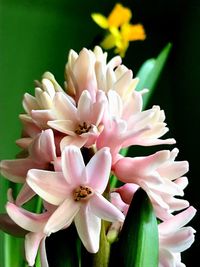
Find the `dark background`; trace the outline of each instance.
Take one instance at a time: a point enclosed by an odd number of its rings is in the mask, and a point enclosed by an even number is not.
[[[23,0],[19,1],[13,0],[0,0],[0,118],[1,122],[0,137],[0,159],[13,158],[17,151],[14,141],[20,136],[21,126],[17,116],[23,110],[21,102],[24,92],[33,93],[33,80],[40,78],[44,71],[48,70],[52,72],[60,83],[63,84],[63,71],[70,47],[77,51],[84,47],[91,47],[97,39],[103,32],[91,19],[90,14],[95,11],[108,15],[116,2],[111,0],[84,1],[52,0]],[[173,46],[170,56],[157,86],[156,91],[150,104],[160,105],[166,112],[167,122],[170,129],[169,136],[177,139],[177,146],[180,150],[179,159],[183,160],[187,159],[190,163],[190,170],[188,174],[190,184],[185,191],[185,196],[195,208],[199,209],[199,162],[200,140],[199,136],[200,116],[200,85],[199,81],[200,73],[200,1],[196,0],[185,1],[177,0],[160,1],[124,0],[122,4],[131,8],[133,14],[132,23],[142,22],[147,32],[147,39],[143,42],[131,43],[123,63],[133,70],[135,74],[146,59],[157,56],[167,42],[171,42]],[[198,248],[199,240],[196,239],[196,243],[187,251],[183,254],[183,261],[188,267],[193,266],[193,259],[198,257]],[[198,231],[199,225],[198,214],[190,224]],[[5,202],[5,196],[0,195],[1,202]]]

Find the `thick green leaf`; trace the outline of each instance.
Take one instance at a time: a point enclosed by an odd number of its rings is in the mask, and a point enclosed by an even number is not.
[[[158,267],[158,230],[156,218],[150,201],[147,195],[143,190],[139,189],[135,194],[131,204],[118,240],[113,246],[110,259],[110,266],[131,267]]]
[[[143,96],[143,107],[144,109],[147,105],[152,94],[154,90],[159,77],[169,55],[172,46],[171,43],[168,43],[161,52],[156,59],[150,59],[145,62],[144,62],[136,76],[140,79],[137,89],[139,91],[145,88],[149,89],[149,92],[147,93]]]

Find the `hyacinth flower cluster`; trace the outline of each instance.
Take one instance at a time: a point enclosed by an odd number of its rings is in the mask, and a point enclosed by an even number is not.
[[[19,116],[23,126],[23,136],[16,143],[24,152],[25,157],[11,160],[3,160],[0,165],[1,173],[4,177],[13,182],[22,184],[19,194],[14,198],[10,189],[8,193],[8,201],[6,208],[8,216],[16,225],[25,230],[25,255],[29,266],[34,266],[37,253],[39,249],[42,267],[48,267],[48,262],[45,247],[45,241],[49,235],[65,229],[74,224],[81,241],[88,252],[97,253],[99,249],[101,226],[103,220],[109,222],[110,228],[117,225],[118,233],[122,229],[131,202],[138,188],[142,188],[148,195],[159,223],[158,227],[159,241],[159,267],[172,266],[179,267],[184,265],[181,261],[181,252],[190,247],[194,240],[195,229],[186,225],[195,215],[196,211],[183,197],[188,180],[185,176],[188,170],[188,161],[176,161],[178,149],[163,150],[147,156],[133,157],[124,156],[120,153],[121,149],[133,146],[153,146],[163,144],[175,144],[174,138],[162,139],[163,135],[168,131],[165,121],[165,113],[158,105],[143,111],[143,95],[148,90],[136,91],[139,78],[133,78],[132,71],[122,64],[120,56],[116,56],[107,63],[107,54],[99,47],[95,47],[93,51],[83,48],[78,55],[74,50],[70,51],[65,70],[65,80],[64,89],[57,83],[53,75],[47,71],[40,82],[36,81],[35,96],[25,93],[23,101],[23,106],[26,113]],[[42,199],[42,208],[41,213],[34,213],[25,209],[24,205],[36,195]],[[111,179],[115,176],[122,184],[118,187],[110,188]]]

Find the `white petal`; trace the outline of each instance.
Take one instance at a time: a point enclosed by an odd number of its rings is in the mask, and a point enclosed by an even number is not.
[[[181,161],[179,162],[175,162],[167,164],[165,165],[167,166],[161,166],[158,170],[158,171],[162,176],[167,178],[171,180],[173,180],[180,177],[186,173],[189,169],[189,165],[187,161]]]
[[[109,90],[108,93],[109,110],[109,111],[112,116],[116,116],[117,118],[121,118],[122,113],[122,109],[123,107],[121,98],[118,93],[113,90]]]
[[[89,205],[82,205],[80,210],[76,216],[75,217],[75,223],[79,236],[85,247],[90,253],[96,253],[99,249],[99,244],[101,225],[101,219],[99,218],[91,212],[88,206]]]
[[[35,262],[35,260],[38,250],[41,240],[43,239],[45,235],[41,232],[37,233],[28,233],[25,238],[25,249],[26,259],[29,265],[30,266],[34,266]]]
[[[79,148],[83,147],[86,143],[88,140],[88,136],[84,136],[84,134],[80,135],[82,136],[75,135],[77,136],[66,136],[62,139],[60,143],[60,148],[62,152],[64,150],[66,146],[73,145]]]
[[[102,148],[93,156],[89,162],[86,167],[86,171],[88,179],[88,183],[91,187],[92,188],[101,194],[103,193],[107,185],[109,179],[111,168],[111,156],[108,148]]]
[[[47,259],[46,251],[45,240],[47,238],[43,238],[40,244],[40,255],[41,263],[41,267],[49,267],[49,265]]]
[[[62,168],[64,176],[66,180],[67,181],[75,186],[75,187],[81,185],[81,184],[86,182],[86,177],[84,174],[85,166],[82,154],[81,153],[80,149],[75,146],[71,146],[73,145],[69,146],[68,146],[63,150],[62,155]]]
[[[124,217],[123,213],[107,200],[101,195],[97,193],[95,193],[91,198],[89,202],[90,207],[91,211],[92,212],[97,216],[103,219],[104,220],[113,222],[118,221],[124,222]]]
[[[44,170],[42,170],[33,169],[28,172],[27,177],[27,182],[30,187],[41,197],[48,202],[52,204],[57,205],[61,203],[69,192],[71,192],[71,188],[67,185],[66,181],[64,178],[62,173],[60,172],[42,171]]]
[[[80,207],[79,203],[75,202],[76,201],[72,198],[66,198],[64,202],[59,206],[51,216],[48,221],[46,225],[45,224],[44,232],[48,235],[52,233],[56,232],[62,229],[62,228],[70,225],[78,211],[79,211]]]
[[[182,252],[189,248],[192,244],[194,241],[194,236],[195,230],[191,227],[184,227],[174,233],[173,233],[170,235],[162,237],[161,235],[160,242],[161,246],[162,246],[170,250],[171,252],[176,253]]]
[[[78,102],[78,115],[81,123],[86,122],[86,123],[89,122],[90,124],[90,118],[92,114],[91,115],[92,103],[91,97],[88,91],[86,90],[84,90],[81,95]]]
[[[165,249],[160,249],[159,252],[159,267],[178,267],[174,264],[176,264],[176,261],[174,256],[173,253],[172,253],[169,251]]]
[[[55,120],[53,121],[49,121],[48,124],[51,128],[56,129],[56,130],[66,134],[68,134],[72,136],[75,136],[76,124],[74,121],[70,120]]]
[[[64,120],[71,120],[75,122],[77,121],[77,109],[75,105],[72,102],[68,96],[64,93],[58,92],[60,93],[56,93],[56,94],[53,101],[54,103],[54,111],[57,117],[57,119]]]

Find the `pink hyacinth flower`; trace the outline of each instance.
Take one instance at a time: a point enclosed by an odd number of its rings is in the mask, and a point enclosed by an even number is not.
[[[53,108],[57,118],[56,120],[49,121],[48,124],[50,127],[58,131],[67,135],[67,136],[62,139],[61,144],[61,149],[70,144],[80,147],[84,146],[88,147],[94,144],[100,132],[102,119],[104,112],[104,108],[106,99],[103,91],[98,91],[94,102],[92,99],[89,92],[86,90],[82,92],[82,93],[79,99],[77,108],[64,94],[58,93],[55,97],[53,103]]]
[[[99,242],[101,223],[101,219],[109,221],[124,221],[124,215],[118,209],[102,196],[103,193],[107,185],[110,173],[111,163],[111,156],[107,147],[100,150],[94,155],[86,166],[85,166],[80,149],[74,146],[67,146],[62,153],[61,163],[62,171],[58,172],[54,172],[38,170],[30,170],[28,173],[28,177],[27,182],[32,189],[45,200],[50,203],[59,206],[49,219],[44,230],[46,234],[49,234],[58,231],[74,220],[79,236],[87,250],[92,253],[96,253],[99,248]]]
[[[176,267],[182,267],[186,266],[181,262],[181,257],[180,253],[184,251],[190,247],[194,241],[194,235],[195,231],[191,226],[184,227],[194,216],[197,210],[191,206],[184,211],[174,216],[170,219],[163,222],[158,225],[159,235],[159,267],[173,266]]]
[[[122,182],[135,184],[139,186],[145,190],[149,196],[151,200],[155,210],[156,214],[161,220],[165,220],[170,218],[173,211],[180,210],[186,208],[190,204],[185,200],[174,197],[177,196],[183,196],[184,194],[183,190],[186,186],[188,182],[186,177],[180,177],[188,171],[188,161],[182,161],[178,162],[174,161],[178,153],[178,149],[175,149],[170,152],[166,150],[158,152],[152,155],[146,157],[126,158],[122,158],[117,161],[117,163],[112,167],[116,175]],[[133,186],[133,195],[135,191]],[[131,196],[130,191],[128,196]],[[131,190],[131,187],[128,188]]]

